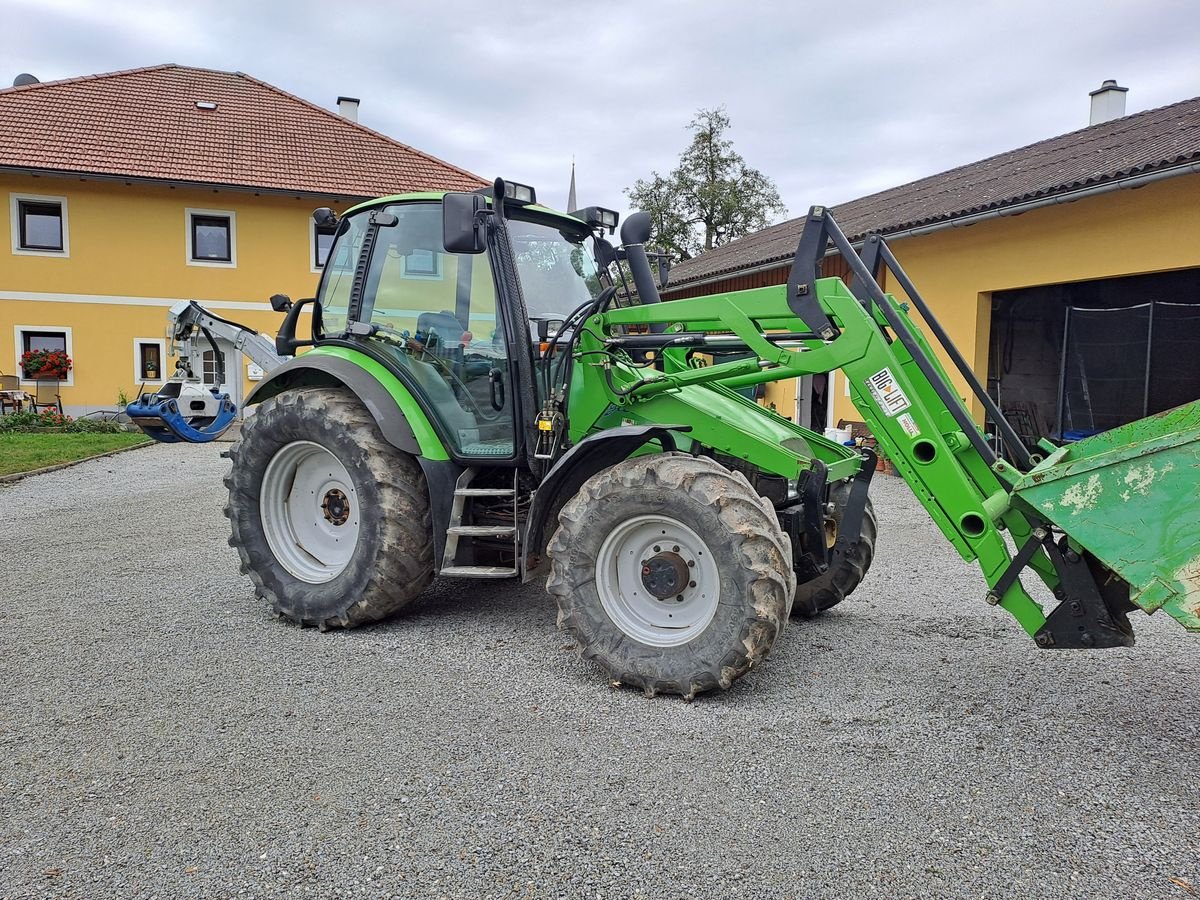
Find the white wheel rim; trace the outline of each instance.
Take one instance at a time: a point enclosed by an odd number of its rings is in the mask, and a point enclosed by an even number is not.
[[[717,565],[707,545],[691,528],[668,516],[654,514],[635,517],[619,525],[603,542],[596,560],[596,584],[603,608],[615,625],[628,636],[650,646],[671,647],[688,643],[704,631],[715,616],[720,600],[720,579]],[[647,585],[646,564],[652,564],[654,573],[668,572],[653,582],[655,591]],[[679,590],[665,597],[657,596],[669,585],[678,585]]]
[[[345,569],[356,548],[360,525],[360,510],[356,490],[345,466],[325,447],[310,441],[297,441],[280,448],[267,467],[260,487],[260,508],[264,535],[277,561],[294,577],[314,585],[331,581]]]

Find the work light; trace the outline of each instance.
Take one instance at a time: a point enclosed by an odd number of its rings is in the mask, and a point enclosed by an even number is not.
[[[611,234],[615,229],[619,220],[619,214],[615,211],[595,206],[591,206],[580,210],[570,211],[570,215],[583,221],[593,228],[607,228]]]
[[[531,186],[505,181],[505,199],[518,204],[532,204],[536,203],[536,194],[535,189]]]

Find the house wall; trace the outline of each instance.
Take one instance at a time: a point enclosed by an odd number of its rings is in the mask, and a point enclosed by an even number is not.
[[[320,274],[312,265],[311,211],[318,206],[348,207],[353,201],[341,198],[297,197],[64,178],[0,175],[0,196],[5,206],[0,221],[0,373],[19,374],[16,328],[34,326],[70,329],[74,369],[60,391],[66,411],[77,415],[94,409],[114,409],[121,390],[132,399],[137,390],[134,342],[136,338],[165,338],[167,308],[179,300],[195,299],[221,315],[273,335],[283,318],[269,307],[268,298],[278,292],[296,298],[312,296]],[[14,254],[10,197],[12,193],[67,197],[68,256]],[[186,209],[226,210],[235,214],[235,266],[189,265]],[[243,394],[250,387],[242,361]],[[174,369],[167,361],[159,379]]]

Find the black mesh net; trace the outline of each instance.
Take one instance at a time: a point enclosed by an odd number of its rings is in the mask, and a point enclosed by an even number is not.
[[[1088,309],[1073,307],[1069,309],[1063,373],[1063,432],[1095,432],[1115,427],[1143,416],[1150,323],[1150,303],[1134,307],[1119,309]]]
[[[1200,305],[1162,302],[1154,304],[1154,315],[1149,385],[1149,401],[1148,414],[1154,414],[1197,399],[1197,387],[1200,383]]]
[[[1070,307],[1063,359],[1062,408],[1064,433],[1076,432],[1089,433],[1109,429],[1195,399],[1200,374],[1200,306],[1156,301],[1129,307],[1112,309]]]

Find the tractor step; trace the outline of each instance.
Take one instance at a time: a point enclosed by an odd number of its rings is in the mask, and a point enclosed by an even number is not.
[[[487,536],[512,536],[517,529],[512,525],[500,525],[496,526],[484,525],[458,525],[447,528],[447,535],[470,536],[474,537]]]
[[[492,525],[462,524],[475,513],[473,498],[501,498],[501,506],[505,505],[503,498],[512,498],[514,519],[517,512],[518,485],[515,470],[511,487],[471,487],[478,469],[468,468],[461,473],[455,486],[452,505],[441,562],[440,574],[452,577],[479,578],[506,578],[520,574],[517,562],[512,567],[504,566],[474,565],[475,562],[492,561],[496,548],[494,538],[510,542],[514,561],[520,559],[518,523]],[[473,551],[484,548],[475,541],[482,541],[487,553],[477,557]],[[465,541],[463,558],[460,564],[460,543]]]
[[[492,566],[477,566],[459,565],[455,566],[444,567],[440,570],[439,575],[450,577],[475,578],[504,578],[518,575],[518,569],[512,567]]]

